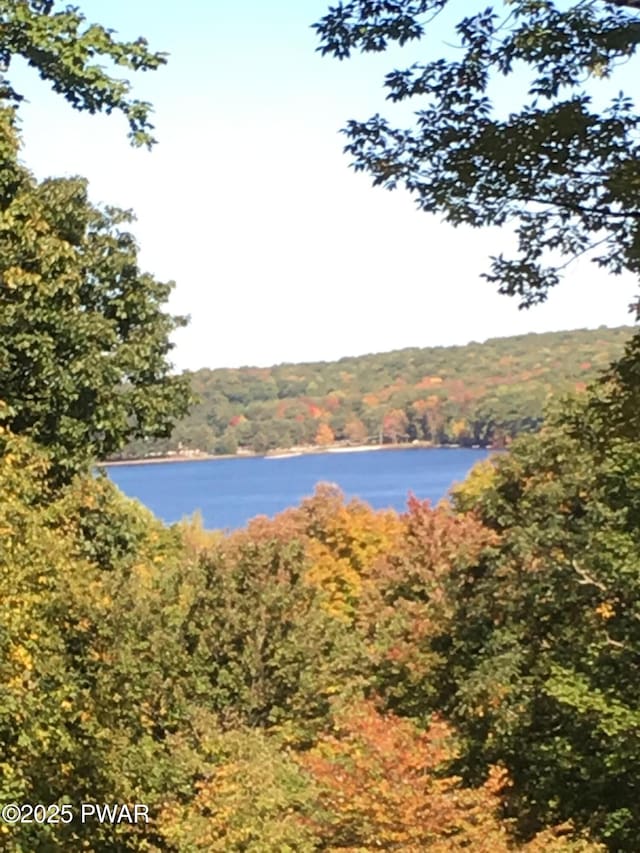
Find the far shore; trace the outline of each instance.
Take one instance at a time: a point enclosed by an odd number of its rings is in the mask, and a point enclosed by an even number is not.
[[[309,446],[277,449],[266,453],[258,453],[251,451],[244,451],[234,454],[208,454],[202,453],[182,454],[176,453],[172,455],[102,461],[97,463],[97,467],[109,467],[207,461],[227,459],[258,458],[269,458],[273,459],[307,455],[316,455],[326,453],[344,453],[387,450],[427,449],[460,449],[460,445],[454,444],[439,445],[428,442],[413,442],[411,443],[400,443],[353,445],[348,446],[334,445],[322,447],[316,446]],[[465,449],[476,449],[493,450],[498,449],[474,445]]]

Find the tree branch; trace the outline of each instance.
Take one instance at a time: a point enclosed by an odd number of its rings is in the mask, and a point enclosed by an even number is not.
[[[593,586],[605,593],[609,594],[609,591],[605,585],[599,581],[595,579],[579,566],[577,565],[576,560],[572,561],[572,566],[581,579],[577,582],[581,585],[588,585]]]
[[[627,7],[636,10],[640,11],[640,0],[609,0],[610,4],[620,7]]]

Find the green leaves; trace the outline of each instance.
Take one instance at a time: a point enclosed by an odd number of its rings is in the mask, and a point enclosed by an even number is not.
[[[449,664],[456,676],[448,708],[467,740],[466,772],[473,776],[480,764],[503,760],[514,781],[511,807],[525,832],[543,824],[570,818],[595,833],[615,850],[634,850],[639,831],[633,805],[640,750],[638,731],[640,700],[637,648],[640,641],[638,503],[640,460],[636,441],[616,436],[612,423],[606,423],[596,387],[588,399],[568,401],[557,407],[539,436],[516,441],[508,454],[496,461],[491,476],[460,492],[455,501],[500,535],[500,544],[478,568],[474,584],[457,587],[453,576],[449,594],[456,601]]]
[[[494,257],[487,277],[501,292],[518,297],[523,308],[541,302],[558,282],[567,263],[584,254],[610,271],[640,273],[640,192],[634,182],[622,182],[615,176],[635,172],[640,154],[637,112],[622,95],[604,109],[594,109],[584,86],[589,77],[613,77],[617,65],[636,56],[640,30],[635,3],[601,4],[590,2],[563,4],[519,1],[500,15],[490,6],[460,20],[451,39],[461,46],[454,59],[438,58],[387,74],[384,84],[391,102],[419,99],[413,127],[400,129],[378,114],[365,121],[350,121],[344,130],[354,169],[370,173],[374,183],[391,190],[402,185],[412,193],[420,210],[441,214],[451,225],[512,225],[519,244],[517,258]],[[429,36],[431,19],[447,2],[399,2],[391,4],[347,3],[334,8],[315,26],[320,38],[320,50],[343,59],[357,44],[363,51],[384,50],[389,42]],[[501,76],[516,75],[522,96],[506,108],[494,104],[494,86]]]
[[[121,227],[131,221],[131,213],[112,208],[99,209],[88,202],[86,182],[81,178],[49,179],[38,184],[18,162],[15,146],[0,168],[0,186],[8,187],[0,206],[0,395],[13,412],[1,421],[15,432],[29,434],[49,450],[54,464],[50,473],[63,482],[90,462],[118,451],[129,439],[167,435],[175,418],[185,413],[190,397],[185,380],[170,374],[169,335],[186,321],[162,310],[173,284],[160,282],[138,268],[136,239]],[[5,110],[0,119],[9,141],[14,139],[11,113]]]
[[[14,57],[21,56],[76,109],[91,112],[121,112],[128,121],[131,144],[150,148],[154,143],[150,118],[153,107],[148,103],[130,97],[130,82],[112,76],[104,70],[104,61],[136,71],[153,70],[166,63],[166,54],[150,51],[144,37],[129,42],[116,40],[114,31],[97,24],[88,24],[78,7],[67,6],[57,12],[54,2],[42,2],[38,0],[1,0],[0,5],[0,57],[6,74]],[[6,82],[2,98],[19,104],[21,96]]]

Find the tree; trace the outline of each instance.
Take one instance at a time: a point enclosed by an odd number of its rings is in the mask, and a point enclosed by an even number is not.
[[[345,426],[345,436],[349,442],[356,444],[362,444],[366,443],[368,437],[366,428],[360,419],[354,416],[354,417],[348,420]]]
[[[184,628],[184,643],[192,658],[200,689],[200,703],[216,715],[224,728],[250,727],[271,730],[292,743],[305,742],[326,724],[335,698],[356,691],[360,651],[356,639],[323,605],[323,598],[306,577],[308,560],[299,537],[288,539],[275,535],[276,522],[268,523],[265,537],[257,537],[252,529],[234,534],[218,548],[202,552],[190,572],[191,606]]]
[[[400,409],[391,409],[386,412],[382,421],[382,432],[383,438],[393,443],[406,439],[406,433],[408,425],[408,419],[404,411]]]
[[[98,208],[89,202],[86,181],[80,178],[36,180],[19,162],[19,142],[15,127],[19,96],[4,76],[0,82],[0,397],[5,404],[0,423],[15,433],[28,434],[49,450],[53,463],[50,476],[63,482],[92,460],[116,452],[130,439],[168,436],[175,419],[186,412],[190,396],[185,379],[170,375],[170,334],[186,321],[163,312],[172,284],[159,282],[139,269],[135,239],[125,228],[133,219],[132,213],[114,208]],[[149,105],[129,98],[129,83],[111,77],[91,61],[98,57],[128,68],[146,70],[165,62],[162,55],[149,53],[143,38],[131,43],[117,42],[111,32],[98,25],[86,26],[81,12],[70,7],[59,13],[48,0],[0,4],[0,57],[7,70],[14,56],[21,55],[77,109],[93,112],[119,110],[128,118],[132,143],[152,145]]]
[[[640,640],[639,570],[640,456],[637,438],[616,437],[591,398],[566,403],[552,416],[539,436],[519,438],[493,465],[487,465],[456,493],[457,509],[471,511],[498,536],[497,546],[474,565],[449,575],[447,599],[452,609],[447,670],[451,675],[449,700],[443,702],[467,742],[466,768],[469,778],[501,757],[513,781],[509,804],[524,833],[567,818],[588,829],[615,851],[635,851],[640,830],[636,793],[640,756],[640,667],[637,651]]]
[[[184,379],[169,374],[170,333],[185,322],[162,311],[172,285],[160,282],[138,269],[136,240],[123,228],[131,219],[130,214],[113,208],[101,209],[88,202],[86,182],[80,178],[37,181],[18,163],[18,147],[7,110],[0,114],[2,161],[0,170],[0,395],[7,406],[0,422],[16,433],[27,434],[49,449],[54,463],[53,475],[64,480],[95,457],[102,458],[120,449],[129,439],[168,435],[175,418],[186,411],[190,393]]]
[[[315,443],[320,446],[327,446],[333,443],[336,438],[332,429],[328,424],[323,422],[319,426],[315,438]]]
[[[302,770],[279,746],[275,739],[271,739],[260,729],[240,729],[225,733],[205,731],[202,740],[212,760],[194,786],[193,796],[185,802],[184,796],[175,796],[165,805],[158,818],[159,833],[165,842],[159,849],[187,853],[257,853],[267,850],[311,853],[320,849],[311,827],[301,817],[310,807],[313,789]]]
[[[432,719],[427,731],[420,731],[411,722],[392,715],[380,715],[372,703],[363,702],[345,710],[337,719],[332,733],[321,738],[313,749],[297,760],[311,775],[318,788],[317,805],[308,821],[324,842],[319,849],[334,851],[404,850],[408,853],[420,853],[427,850],[439,853],[472,850],[482,853],[506,853],[511,847],[507,833],[508,825],[499,821],[500,792],[508,783],[505,773],[496,767],[481,787],[463,788],[459,778],[445,772],[455,752],[453,732],[442,720]],[[560,837],[550,830],[520,850],[585,853],[601,849],[584,841]]]
[[[378,114],[365,121],[350,121],[345,129],[355,170],[369,172],[375,184],[391,189],[402,185],[415,195],[420,209],[439,213],[451,224],[515,226],[519,254],[513,259],[495,256],[485,277],[498,285],[500,292],[518,296],[523,307],[543,301],[569,262],[584,254],[615,274],[625,269],[640,275],[640,118],[631,100],[620,93],[604,109],[595,108],[584,81],[614,77],[618,66],[634,58],[640,39],[640,3],[630,0],[560,4],[551,1],[510,0],[503,11],[478,3],[456,26],[448,41],[457,40],[460,49],[454,58],[440,57],[386,74],[385,84],[390,102],[421,99],[413,127],[399,128]],[[449,5],[447,0],[394,0],[390,2],[351,1],[335,5],[315,26],[320,39],[319,51],[344,59],[357,48],[364,52],[384,51],[392,41],[401,45],[429,34],[435,17]],[[495,78],[526,75],[521,102],[512,105],[506,119],[491,99]]]
[[[151,146],[155,141],[150,132],[154,129],[149,120],[152,109],[150,104],[130,97],[130,82],[110,76],[95,59],[132,70],[154,70],[166,62],[166,54],[149,51],[147,40],[141,37],[131,42],[114,39],[114,31],[97,24],[88,24],[80,9],[71,5],[57,11],[55,0],[0,0],[0,105],[18,104],[23,98],[13,87],[7,77],[13,58],[20,55],[46,81],[76,109],[92,113],[120,111],[129,123],[129,137],[133,144]]]
[[[152,812],[176,790],[190,789],[199,766],[192,745],[182,742],[178,734],[191,727],[188,699],[195,693],[181,631],[190,603],[180,543],[175,532],[166,528],[138,503],[125,498],[106,477],[83,476],[61,489],[50,489],[45,454],[28,440],[0,429],[0,531],[0,581],[3,591],[0,606],[0,752],[0,799],[4,802],[144,802]],[[0,828],[1,848],[13,851],[102,850],[149,851],[149,837],[134,828],[74,822],[5,824]]]

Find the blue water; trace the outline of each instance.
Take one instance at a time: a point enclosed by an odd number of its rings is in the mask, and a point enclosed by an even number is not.
[[[488,451],[472,449],[408,449],[371,451],[351,453],[323,453],[284,458],[240,458],[142,465],[107,466],[108,476],[129,496],[137,498],[168,524],[199,511],[207,528],[214,529],[242,527],[250,518],[260,514],[271,516],[312,494],[318,481],[336,483],[348,498],[359,497],[376,508],[405,509],[407,496],[410,491],[420,498],[438,502],[453,484],[463,479],[474,464],[488,455]]]

